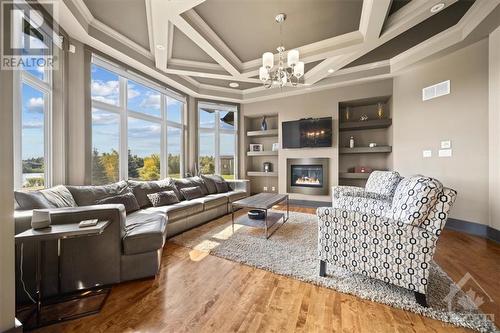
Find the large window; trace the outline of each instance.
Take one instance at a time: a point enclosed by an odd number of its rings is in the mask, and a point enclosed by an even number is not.
[[[208,174],[216,173],[221,175],[227,179],[233,179],[237,177],[237,153],[236,149],[237,145],[237,107],[233,105],[226,105],[204,102],[198,103],[198,164],[201,173]]]
[[[25,18],[21,16],[17,19],[22,20],[23,28],[21,37],[23,46],[22,55],[25,64],[20,71],[14,71],[16,83],[16,107],[18,111],[14,116],[15,136],[15,187],[30,190],[40,189],[50,184],[50,131],[52,107],[52,70],[45,67],[38,67],[31,60],[45,57],[39,54],[40,50],[46,55],[52,54],[52,42],[48,33],[36,28]],[[32,54],[35,49],[37,54]]]
[[[91,67],[92,130],[92,184],[103,184],[123,179],[154,180],[168,176],[176,178],[181,176],[183,165],[183,149],[185,101],[183,97],[114,65],[110,64],[98,57],[94,56]]]

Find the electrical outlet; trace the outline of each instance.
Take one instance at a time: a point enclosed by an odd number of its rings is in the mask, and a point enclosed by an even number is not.
[[[264,191],[268,191],[268,187],[266,186],[264,186],[263,189]]]
[[[272,190],[273,192],[277,190],[276,189],[273,185]]]

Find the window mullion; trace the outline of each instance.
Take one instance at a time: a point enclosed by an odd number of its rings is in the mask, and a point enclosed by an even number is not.
[[[166,96],[162,94],[160,100],[161,118],[162,116],[161,127],[161,131],[160,154],[160,178],[164,178],[168,176],[168,153],[167,149],[168,145],[167,140],[168,135],[167,130],[168,132],[168,127],[166,121]]]
[[[123,77],[119,75],[119,85],[120,117],[120,152],[119,165],[120,163],[119,171],[120,179],[124,180],[128,180],[128,126],[127,103],[127,80]]]
[[[215,121],[215,141],[214,139],[215,145],[215,162],[214,160],[215,166],[215,172],[216,174],[220,174],[220,128],[220,122],[218,121],[220,118],[219,111],[215,111],[214,113]]]

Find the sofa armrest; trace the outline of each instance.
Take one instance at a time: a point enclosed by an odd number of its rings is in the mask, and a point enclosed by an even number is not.
[[[250,181],[246,179],[233,179],[231,180],[226,180],[227,184],[228,183],[232,190],[242,190],[246,192],[248,196],[250,193]]]

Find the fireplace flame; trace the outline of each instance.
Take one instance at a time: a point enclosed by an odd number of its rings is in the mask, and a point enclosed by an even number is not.
[[[314,177],[303,176],[299,178],[298,178],[295,183],[299,185],[319,185],[321,184],[318,178]]]

